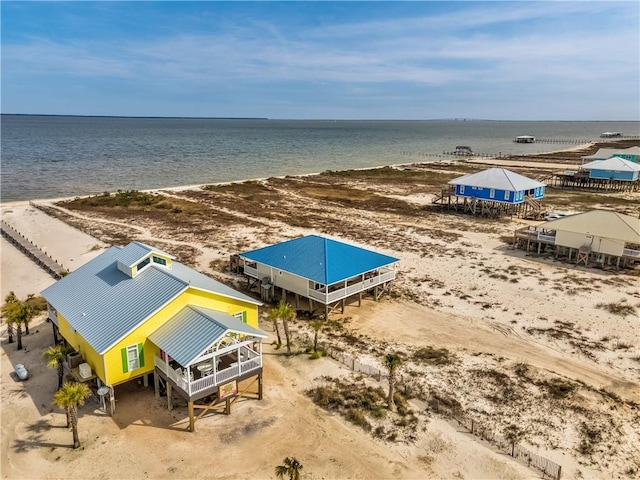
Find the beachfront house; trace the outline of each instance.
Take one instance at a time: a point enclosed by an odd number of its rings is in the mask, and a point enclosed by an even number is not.
[[[566,255],[570,262],[587,265],[593,262],[602,265],[615,265],[617,269],[622,265],[634,264],[640,261],[640,218],[630,216],[611,211],[595,210],[544,222],[538,225],[516,230],[515,235],[516,244],[522,248],[529,250],[533,249],[540,253],[548,248],[554,250],[556,256]]]
[[[523,203],[528,197],[537,200],[544,198],[545,184],[531,179],[503,168],[497,167],[455,178],[447,183],[455,186],[455,195],[461,197],[481,199],[513,204]]]
[[[133,380],[142,380],[146,387],[152,374],[157,397],[162,387],[166,388],[169,408],[172,404],[172,390],[184,398],[189,405],[190,429],[194,429],[193,408],[204,408],[194,402],[206,397],[227,401],[238,392],[238,383],[255,376],[259,385],[258,397],[262,395],[262,353],[261,340],[267,336],[258,329],[258,307],[261,303],[176,261],[175,257],[159,249],[137,242],[133,242],[124,247],[112,247],[43,291],[42,295],[47,301],[55,339],[60,335],[75,351],[69,358],[69,365],[76,380],[95,383],[110,400],[111,412],[115,412],[115,392],[118,386]]]
[[[601,148],[594,154],[582,157],[583,162],[599,161],[608,159],[614,157],[618,157],[636,163],[640,163],[640,146],[634,146],[626,149],[614,148]]]
[[[312,313],[317,305],[321,307],[324,314],[329,315],[338,305],[344,313],[345,302],[357,297],[360,306],[363,293],[370,292],[378,299],[390,286],[395,277],[399,259],[370,250],[316,235],[309,235],[247,252],[238,255],[243,266],[243,273],[247,276],[250,286],[259,288],[265,300],[273,299],[278,291],[280,298],[287,299],[288,294],[293,294],[295,309],[300,309],[300,298],[308,300],[308,311]]]
[[[637,181],[640,170],[640,164],[634,162],[629,160],[618,157],[613,157],[605,160],[597,160],[589,162],[580,166],[580,170],[587,171],[590,179],[601,179],[625,181]]]

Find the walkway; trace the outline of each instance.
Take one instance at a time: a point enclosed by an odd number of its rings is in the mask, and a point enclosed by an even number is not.
[[[56,279],[62,278],[60,272],[65,271],[65,268],[59,264],[29,240],[13,228],[2,219],[0,222],[0,233],[9,241],[29,257],[39,266]]]

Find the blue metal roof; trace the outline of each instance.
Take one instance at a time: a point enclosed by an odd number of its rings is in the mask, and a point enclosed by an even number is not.
[[[150,316],[192,285],[196,288],[259,305],[257,301],[240,293],[177,262],[172,262],[172,270],[152,263],[132,278],[117,269],[117,261],[124,249],[120,247],[112,247],[40,293],[98,353],[102,354],[143,322]]]
[[[230,315],[220,311],[189,305],[181,310],[149,336],[150,340],[183,366],[189,366],[200,356],[228,332],[240,333],[266,339],[265,334]]]
[[[334,240],[314,235],[310,235],[240,254],[241,257],[327,285],[354,277],[367,272],[399,261],[399,259]]]

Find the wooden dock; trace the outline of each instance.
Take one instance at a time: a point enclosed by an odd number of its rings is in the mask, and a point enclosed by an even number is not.
[[[64,275],[60,272],[66,272],[66,269],[20,233],[3,220],[0,220],[0,233],[10,242],[36,263],[40,267],[56,279],[60,279]]]

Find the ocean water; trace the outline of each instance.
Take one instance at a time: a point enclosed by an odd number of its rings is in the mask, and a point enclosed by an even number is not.
[[[476,152],[491,154],[538,153],[571,147],[575,144],[517,144],[512,141],[517,135],[532,135],[538,138],[578,140],[596,140],[603,131],[619,131],[626,135],[640,135],[640,124],[636,122],[525,122],[477,121],[333,121],[153,118],[126,118],[1,115],[1,132],[0,202],[23,200],[79,196],[126,189],[147,189],[220,182],[417,162],[443,160],[443,152],[454,150],[457,145],[468,145]]]

